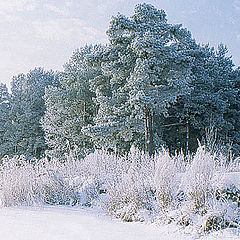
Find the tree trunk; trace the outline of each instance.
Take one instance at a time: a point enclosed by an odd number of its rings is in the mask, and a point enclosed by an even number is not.
[[[152,112],[149,112],[149,155],[152,156],[153,152],[153,116]]]
[[[189,150],[189,123],[187,119],[186,126],[186,156],[188,154]]]
[[[148,143],[147,145],[148,141],[148,111],[146,107],[145,108],[145,151],[147,154],[148,150]]]
[[[153,120],[152,113],[147,109],[149,108],[145,107],[145,152],[149,154],[151,156],[153,153],[153,128],[152,124]]]
[[[83,107],[83,121],[86,126],[86,102],[84,102]]]

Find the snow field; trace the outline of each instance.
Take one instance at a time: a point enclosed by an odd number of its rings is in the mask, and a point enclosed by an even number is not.
[[[99,212],[95,210],[84,209],[73,207],[59,207],[10,207],[0,209],[0,224],[1,239],[8,240],[91,240],[172,240],[191,240],[189,239],[214,240],[218,239],[221,240],[235,240],[239,239],[239,236],[235,235],[232,230],[228,230],[212,233],[206,236],[194,235],[190,232],[187,232],[175,225],[157,225],[141,223],[125,223],[104,215],[103,212]]]

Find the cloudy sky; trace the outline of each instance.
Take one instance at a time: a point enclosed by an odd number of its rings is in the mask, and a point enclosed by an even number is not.
[[[145,2],[153,4],[154,6],[165,10],[170,23],[181,23],[192,32],[193,36],[198,42],[209,43],[214,46],[221,42],[227,45],[233,58],[235,65],[240,66],[240,0],[148,0],[143,1],[137,0],[0,0],[0,82],[9,84],[13,76],[21,72],[25,73],[34,68],[40,66],[47,69],[62,70],[62,66],[69,58],[72,54],[73,50],[87,43],[107,43],[106,31],[111,17],[119,12],[129,16],[133,13],[134,5],[141,2]]]

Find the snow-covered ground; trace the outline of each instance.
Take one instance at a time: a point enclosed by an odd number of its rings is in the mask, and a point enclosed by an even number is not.
[[[168,225],[162,226],[143,223],[127,223],[107,216],[103,213],[96,210],[71,207],[9,207],[0,209],[0,239],[9,240],[174,240],[189,239],[214,240],[219,239],[223,240],[230,239],[228,240],[240,239],[240,236],[236,235],[232,230],[225,230],[220,232],[216,232],[202,237],[173,225]]]

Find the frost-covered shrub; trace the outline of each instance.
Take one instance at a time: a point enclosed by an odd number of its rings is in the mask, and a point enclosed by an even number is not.
[[[176,199],[180,183],[178,168],[176,164],[178,161],[177,157],[173,158],[170,156],[167,150],[163,149],[154,156],[150,157],[134,148],[131,148],[129,155],[125,158],[118,159],[118,166],[120,166],[115,174],[113,179],[108,186],[108,199],[107,208],[109,213],[126,221],[142,221],[147,215],[166,210],[172,205],[172,201]]]
[[[155,157],[156,161],[154,179],[154,183],[156,191],[156,196],[158,203],[159,204],[161,208],[168,208],[177,194],[177,192],[179,188],[180,183],[178,177],[178,171],[175,163],[173,159],[165,149],[162,149]]]
[[[119,159],[119,166],[118,170],[114,176],[113,181],[108,183],[108,197],[107,208],[109,213],[126,221],[142,221],[147,210],[150,214],[153,210],[154,201],[153,182],[153,178],[155,163],[153,159],[134,148],[131,148],[129,155],[125,158]]]
[[[208,232],[214,230],[219,230],[224,229],[230,226],[230,222],[229,222],[225,219],[224,215],[210,215],[206,217],[204,223],[201,227],[203,228],[203,231]]]
[[[99,191],[106,191],[106,184],[113,181],[114,176],[118,173],[119,169],[123,167],[121,164],[121,159],[117,158],[114,154],[110,154],[104,151],[100,151],[98,150],[93,153],[87,156],[81,163],[82,175],[91,176],[96,181],[98,186],[99,186]]]
[[[69,204],[74,205],[78,201],[78,197],[75,189],[69,184],[68,177],[65,170],[61,166],[61,164],[59,164],[54,161],[50,162],[50,163],[45,161],[47,160],[43,159],[40,161],[43,161],[43,165],[41,167],[41,163],[38,163],[38,166],[37,166],[39,174],[39,178],[38,180],[39,184],[38,195],[39,193],[39,198],[43,203],[52,204]],[[69,168],[69,165],[63,167]]]
[[[229,169],[226,169],[225,172],[216,172],[214,177],[212,183],[215,189],[215,198],[217,202],[225,203],[227,202],[233,204],[235,207],[240,208],[240,172],[235,172],[237,171],[232,172],[226,171]]]
[[[47,161],[43,169],[44,171],[44,177],[48,178],[42,184],[43,188],[43,192],[44,202],[52,204],[83,205],[90,206],[93,199],[97,197],[101,185],[99,181],[95,172],[91,169],[91,165],[94,164],[94,161],[90,162],[87,158],[81,161],[70,158],[66,161],[63,164],[56,160]]]
[[[193,206],[193,210],[199,211],[198,210],[206,208],[209,204],[208,200],[212,197],[214,191],[211,184],[211,181],[213,177],[215,168],[215,160],[216,156],[213,155],[206,151],[204,147],[200,146],[197,150],[186,170],[183,176],[182,181],[182,186],[183,190],[187,195],[188,200],[192,202]]]
[[[225,168],[225,171],[221,171],[216,172],[214,178],[213,176],[212,185],[215,190],[215,194],[211,205],[209,210],[204,218],[203,223],[201,227],[205,231],[217,230],[227,228],[239,228],[240,226],[240,172],[231,172],[228,170],[234,170],[231,168]]]
[[[1,200],[1,205],[8,206],[18,204],[25,204],[30,205],[34,204],[35,200],[36,189],[38,188],[37,176],[35,171],[32,165],[27,162],[23,156],[18,156],[20,157],[15,157],[11,159],[7,157],[3,159],[2,164],[0,168],[0,178]]]
[[[201,231],[207,232],[215,230],[221,230],[227,228],[239,228],[240,226],[240,209],[235,207],[231,202],[227,201],[226,202],[216,203],[214,207],[215,208],[210,209],[202,218],[202,223],[200,227]]]
[[[174,223],[181,226],[187,226],[191,224],[192,224],[191,214],[177,210],[173,210],[168,212],[167,212],[166,216],[163,216],[162,221],[163,222],[169,224],[170,224]]]
[[[5,158],[1,166],[1,172],[0,176],[1,180],[0,184],[1,190],[1,200],[3,205],[5,206],[23,204],[30,205],[38,203],[45,202],[50,203],[57,202],[57,195],[61,192],[60,187],[61,189],[61,181],[56,179],[56,175],[44,166],[43,161],[40,161],[36,164],[32,163],[28,161],[22,156],[16,156],[11,159]]]
[[[91,175],[87,169],[89,168],[87,164],[83,166],[80,161],[69,161],[62,163],[54,159],[50,160],[45,159],[37,160],[33,162],[26,161],[24,157],[15,157],[11,159],[6,158],[4,159],[0,169],[0,183],[1,203],[5,206],[24,204],[30,205],[35,204],[64,204],[73,205],[77,204],[86,205],[90,205],[91,201],[95,198],[98,193],[98,182],[95,180],[93,172]]]
[[[175,171],[175,179],[178,178],[180,182],[178,192],[175,198],[172,199],[172,203],[165,216],[161,216],[161,221],[169,223],[173,223],[186,226],[191,225],[196,227],[201,231],[207,232],[209,231],[232,227],[239,227],[240,210],[239,207],[239,184],[240,180],[239,165],[239,159],[230,158],[220,152],[216,153],[207,150],[204,146],[200,146],[195,154],[184,164],[175,163],[176,170]],[[177,205],[175,201],[174,200],[179,200]],[[173,157],[177,160],[181,158]],[[186,157],[182,158],[183,161]]]

